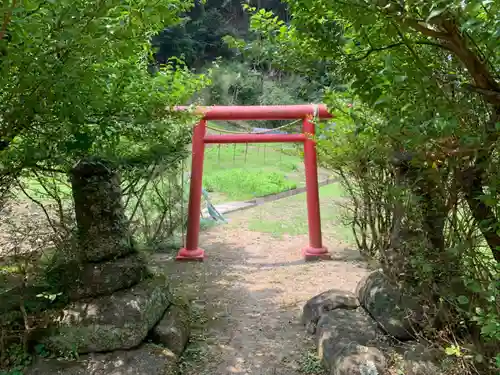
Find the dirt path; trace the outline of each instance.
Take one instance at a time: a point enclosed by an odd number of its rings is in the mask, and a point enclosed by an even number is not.
[[[207,252],[208,257],[204,263],[176,263],[171,260],[171,255],[155,255],[154,263],[172,276],[174,288],[178,294],[187,296],[198,310],[195,333],[196,343],[188,349],[183,373],[187,375],[219,375],[240,374],[263,375],[295,375],[307,373],[308,364],[304,357],[313,346],[300,323],[300,315],[303,304],[312,296],[330,288],[337,288],[352,291],[361,277],[367,272],[357,253],[331,238],[324,239],[334,257],[333,261],[305,263],[300,254],[300,247],[307,243],[307,237],[299,236],[278,239],[266,234],[249,231],[244,224],[244,217],[248,212],[230,215],[230,224],[217,227],[202,235],[200,242]]]

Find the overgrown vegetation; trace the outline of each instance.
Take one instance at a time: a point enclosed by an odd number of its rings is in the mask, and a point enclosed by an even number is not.
[[[209,177],[205,178],[205,184],[207,191],[216,191],[223,192],[231,199],[247,199],[255,197],[260,197],[277,193],[295,188],[296,184],[286,180],[284,175],[274,172],[259,172],[247,171],[243,169],[231,169],[226,171],[221,171]]]
[[[29,319],[30,314],[64,302],[64,297],[54,293],[43,274],[62,251],[74,251],[75,218],[69,172],[81,158],[98,157],[110,160],[122,174],[123,198],[136,240],[144,247],[162,246],[186,222],[181,202],[186,199],[181,165],[187,157],[193,119],[172,110],[172,106],[200,101],[206,104],[287,104],[324,101],[336,115],[335,127],[325,123],[318,141],[323,166],[337,172],[350,199],[348,218],[361,253],[378,260],[387,274],[409,291],[419,295],[428,317],[424,338],[439,343],[461,373],[495,373],[500,367],[500,318],[499,273],[500,249],[498,136],[500,124],[500,2],[488,0],[334,1],[319,0],[251,1],[242,9],[239,1],[186,2],[177,0],[92,1],[1,0],[0,43],[0,192],[2,251],[0,255],[2,330],[0,338],[0,365],[18,369],[28,361],[28,341],[36,323]],[[224,148],[222,161],[215,147],[207,157],[206,187],[238,200],[291,188],[301,181],[283,178],[282,170],[294,171],[300,160],[273,149],[270,169],[256,162],[258,170],[243,169],[233,164],[236,157],[247,157],[246,151]],[[277,127],[283,123],[245,124],[247,129],[253,126]],[[268,225],[279,233],[289,230]]]
[[[307,375],[321,375],[325,373],[321,362],[316,353],[312,352],[307,352],[303,354],[303,355],[300,361],[300,372]]]
[[[281,192],[304,184],[304,175],[301,158],[297,155],[294,149],[290,148],[292,155],[285,154],[286,145],[265,144],[263,145],[227,145],[215,146],[207,149],[205,158],[203,183],[206,190],[210,192],[216,192],[215,198],[219,194],[221,199],[239,201]]]
[[[288,0],[292,21],[286,25],[271,13],[252,9],[252,27],[275,49],[274,65],[300,72],[311,68],[317,59],[335,65],[335,70],[343,75],[343,86],[333,88],[324,98],[338,116],[334,133],[326,129],[321,145],[322,161],[340,175],[352,201],[352,226],[362,252],[378,259],[388,275],[421,298],[428,311],[427,337],[441,342],[461,373],[495,373],[500,365],[500,333],[498,201],[498,128],[500,124],[500,95],[498,69],[500,65],[499,32],[499,3],[490,1],[429,1],[337,2]]]
[[[147,70],[152,54],[150,38],[166,26],[178,23],[180,13],[189,9],[190,4],[182,1],[161,1],[150,4],[139,0],[125,3],[118,1],[15,1],[5,0],[0,2],[3,16],[0,24],[0,177],[2,200],[0,272],[2,277],[1,300],[0,368],[9,367],[15,374],[26,363],[32,334],[40,322],[31,315],[64,302],[66,297],[51,291],[58,288],[45,275],[56,258],[75,250],[74,235],[76,231],[69,173],[74,165],[83,158],[105,158],[122,173],[123,198],[136,239],[145,246],[153,246],[162,241],[181,225],[184,219],[179,216],[180,162],[188,156],[187,146],[190,142],[192,118],[172,110],[173,105],[183,104],[207,83],[206,76],[192,74],[179,60],[171,59],[154,75]]]

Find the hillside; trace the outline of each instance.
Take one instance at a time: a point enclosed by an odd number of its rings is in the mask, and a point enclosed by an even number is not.
[[[204,2],[197,0],[192,10],[185,14],[183,22],[176,27],[166,27],[152,42],[157,47],[156,60],[161,64],[166,62],[172,56],[183,56],[188,66],[198,69],[219,57],[228,58],[233,56],[233,52],[224,43],[222,39],[226,34],[250,39],[249,30],[249,20],[248,15],[243,9],[241,0],[208,0]],[[282,19],[288,19],[287,6],[278,0],[254,0],[247,3],[260,9],[272,10]]]

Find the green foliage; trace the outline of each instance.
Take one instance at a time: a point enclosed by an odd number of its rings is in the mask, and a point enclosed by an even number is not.
[[[386,1],[370,2],[359,0],[347,2],[288,0],[292,21],[286,25],[270,12],[250,8],[252,29],[267,43],[268,56],[275,64],[299,72],[320,72],[320,67],[313,61],[322,61],[332,75],[342,76],[342,85],[332,88],[324,100],[337,115],[334,131],[325,127],[320,137],[320,150],[322,162],[339,173],[352,201],[351,221],[360,248],[380,260],[386,272],[421,296],[423,303],[437,309],[436,315],[446,314],[448,331],[467,331],[471,334],[458,344],[467,354],[459,358],[470,366],[482,366],[481,371],[494,371],[497,350],[491,340],[498,342],[498,324],[500,309],[498,304],[499,218],[497,190],[499,174],[497,144],[500,119],[500,84],[498,74],[500,63],[500,3],[493,1]],[[233,39],[233,46],[249,51],[261,49],[262,41],[248,47]],[[479,364],[466,358],[476,358],[474,350],[480,351],[484,360]],[[474,339],[476,329],[481,333],[479,342]],[[475,349],[467,349],[471,340]]]
[[[211,83],[201,95],[205,103],[211,105],[265,105],[288,104],[299,104],[319,100],[321,96],[321,88],[316,81],[308,79],[296,74],[286,74],[278,70],[255,67],[251,62],[240,63],[221,60],[218,64],[211,67]],[[284,125],[285,121],[247,121],[250,126],[272,128]]]
[[[298,75],[287,75],[274,70],[266,71],[259,70],[251,67],[249,63],[222,62],[211,69],[211,84],[206,91],[206,98],[207,104],[230,105],[261,105],[284,104],[296,104],[301,103],[315,99],[319,99],[320,92],[320,88],[317,83],[309,81]]]
[[[213,191],[222,192],[232,199],[248,199],[254,197],[261,197],[267,195],[273,194],[292,189],[296,187],[296,183],[291,181],[287,181],[284,175],[274,172],[261,172],[235,168],[214,173],[204,178],[204,184],[208,192]]]
[[[57,298],[59,296],[63,294],[61,293],[49,293],[45,292],[37,295],[36,297],[41,298],[43,298],[49,300],[50,302],[54,302]]]
[[[1,358],[5,361],[1,365],[9,368],[10,369],[5,371],[0,369],[0,375],[22,375],[26,366],[30,364],[32,360],[32,358],[24,349],[22,345],[18,344],[9,346],[6,352]]]
[[[91,0],[61,1],[28,0],[24,1],[0,1],[3,16],[0,25],[0,192],[12,191],[10,198],[17,200],[22,196],[29,199],[47,221],[42,225],[27,213],[26,223],[18,219],[15,231],[28,247],[27,255],[15,253],[13,258],[24,266],[23,283],[34,283],[55,258],[75,253],[74,239],[75,221],[67,173],[81,158],[93,156],[106,158],[117,165],[122,173],[125,203],[137,238],[149,244],[154,234],[167,235],[181,225],[178,218],[179,201],[176,196],[181,161],[188,156],[186,147],[191,141],[192,116],[174,110],[174,106],[188,103],[195,93],[209,82],[206,74],[195,75],[177,58],[168,59],[154,74],[148,72],[153,58],[150,39],[164,28],[176,25],[180,20],[180,14],[190,9],[192,2],[178,0],[144,1]],[[20,326],[7,327],[7,335],[24,336],[22,348],[13,347],[9,350],[18,350],[24,355],[5,353],[2,341],[2,366],[10,367],[14,371],[26,364],[25,351],[28,347],[26,338],[34,327],[25,316]],[[61,298],[47,288],[46,293],[39,293],[38,300],[58,303]],[[30,313],[27,302],[24,310]],[[42,226],[43,237],[38,235]],[[173,173],[174,181],[168,184]]]
[[[202,68],[208,63],[220,57],[229,60],[234,57],[234,53],[224,42],[224,37],[229,35],[243,37],[250,39],[252,38],[248,31],[248,18],[241,8],[241,0],[208,0],[204,1],[196,1],[192,9],[184,14],[182,22],[176,27],[167,27],[158,35],[153,38],[153,43],[157,49],[155,56],[158,62],[163,63],[173,56],[182,56],[191,68]],[[287,13],[285,4],[278,0],[266,0],[265,2],[259,1],[258,5],[277,12],[281,18],[285,18]]]
[[[189,8],[189,2],[166,0],[149,4],[142,0],[125,3],[118,1],[27,1],[10,10],[13,15],[6,26],[9,37],[0,40],[0,48],[3,52],[0,64],[1,139],[9,145],[0,155],[4,167],[61,167],[65,170],[83,155],[105,155],[113,158],[138,160],[152,152],[170,153],[181,150],[189,140],[189,130],[181,116],[171,111],[172,106],[184,102],[207,81],[204,76],[194,76],[177,60],[170,60],[157,75],[149,75],[147,68],[151,53],[148,39],[166,25],[178,23],[178,14]]]
[[[154,248],[163,247],[171,240],[175,233],[185,225],[185,217],[189,190],[185,178],[183,182],[182,176],[185,172],[182,163],[170,164],[157,163],[145,175],[137,174],[135,183],[128,183],[128,187],[124,195],[125,207],[135,239],[146,248]],[[130,176],[128,181],[134,181]]]
[[[307,375],[320,375],[325,373],[322,365],[321,360],[316,353],[312,352],[306,352],[301,358],[299,362],[300,366],[300,372]]]

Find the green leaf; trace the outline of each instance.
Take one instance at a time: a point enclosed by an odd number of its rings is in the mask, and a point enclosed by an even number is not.
[[[436,9],[432,10],[428,17],[427,16],[426,22],[428,22],[434,18],[435,18],[439,16],[444,12],[446,11],[446,8],[439,8],[441,9]]]
[[[481,327],[481,334],[487,337],[498,337],[500,334],[500,322],[494,321],[490,321],[485,325]]]
[[[456,346],[457,345],[452,345],[452,346],[445,348],[445,354],[449,356],[452,356],[461,357],[461,351],[460,347]]]
[[[467,296],[462,295],[457,298],[459,304],[463,305],[467,305],[469,302],[469,300]]]

